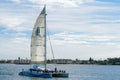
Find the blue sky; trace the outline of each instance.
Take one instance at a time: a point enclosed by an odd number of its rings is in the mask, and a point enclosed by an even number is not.
[[[89,57],[91,57],[97,59],[104,59],[110,57],[120,57],[120,5],[119,0],[45,0],[33,0],[1,0],[0,3],[0,55],[0,59],[15,59],[18,57],[27,58],[25,57],[30,58],[30,42],[32,30],[35,22],[43,7],[44,3],[48,4],[47,5],[47,26],[49,30],[50,35],[54,51],[55,56],[56,58],[81,59],[89,59]],[[48,58],[52,59],[52,55],[50,49],[49,43],[48,42],[47,50],[47,54]]]

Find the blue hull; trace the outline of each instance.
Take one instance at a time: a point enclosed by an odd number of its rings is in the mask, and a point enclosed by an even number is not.
[[[46,70],[38,69],[31,68],[27,71],[24,71],[24,70],[18,74],[22,76],[36,77],[47,78],[58,77],[62,77],[65,78],[63,77],[68,78],[69,76],[69,74],[64,71],[55,71],[57,70],[53,71]]]
[[[34,77],[47,78],[52,78],[52,74],[51,73],[41,72],[43,73],[39,72],[41,73],[37,72],[25,71],[23,71],[19,73],[19,75],[24,76]]]

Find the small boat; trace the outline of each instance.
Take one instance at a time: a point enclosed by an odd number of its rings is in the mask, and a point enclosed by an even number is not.
[[[44,6],[44,7],[37,19],[33,29],[31,40],[31,63],[36,64],[33,66],[34,67],[27,70],[28,71],[23,70],[18,74],[22,76],[37,77],[45,78],[60,77],[67,77],[70,75],[64,71],[57,71],[57,68],[54,69],[56,70],[52,70],[48,69],[46,65],[47,65],[46,49],[46,6]],[[44,65],[44,68],[40,68],[39,64]]]

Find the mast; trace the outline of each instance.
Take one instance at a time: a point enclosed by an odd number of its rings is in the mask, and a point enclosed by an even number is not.
[[[45,11],[44,18],[44,22],[45,34],[45,63],[44,61],[45,67],[45,71],[47,69],[46,64],[47,66],[47,60],[46,53],[47,55],[46,45],[47,41],[46,36],[46,14],[47,16],[46,11],[46,4],[44,5]]]

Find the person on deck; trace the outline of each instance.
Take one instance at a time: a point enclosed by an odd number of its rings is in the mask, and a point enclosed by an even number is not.
[[[55,66],[55,72],[57,72],[57,68]]]

